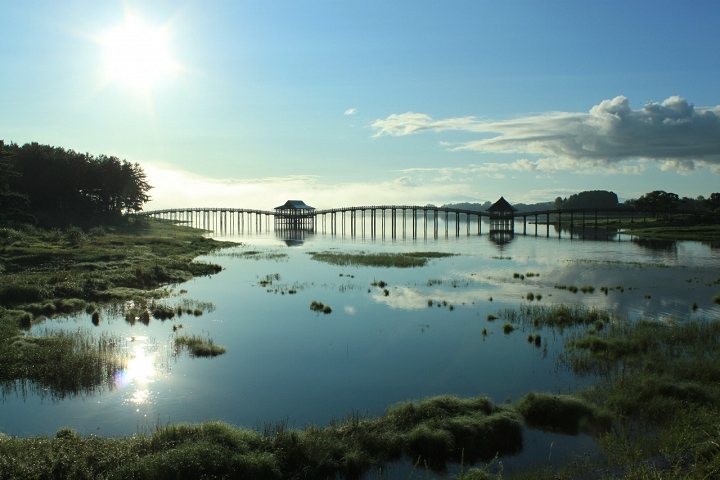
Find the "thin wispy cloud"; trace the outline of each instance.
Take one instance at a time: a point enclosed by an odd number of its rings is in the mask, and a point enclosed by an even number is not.
[[[682,173],[691,171],[699,164],[720,165],[720,107],[696,107],[683,98],[674,95],[661,103],[652,102],[639,109],[632,109],[626,96],[618,96],[611,100],[604,100],[586,113],[556,112],[504,121],[481,121],[474,117],[464,117],[435,120],[428,115],[419,113],[392,114],[385,119],[375,121],[372,126],[376,131],[373,137],[410,135],[428,131],[440,132],[454,130],[496,135],[491,137],[447,146],[450,151],[474,151],[484,153],[505,153],[538,155],[547,157],[534,162],[523,160],[522,168],[544,171],[575,168],[606,168],[613,164],[629,160],[651,160],[659,162],[663,170],[674,170]],[[638,171],[643,167],[635,165],[631,170]]]
[[[348,108],[344,113],[344,115],[348,116],[349,115],[353,115],[357,113],[357,109],[353,108]]]

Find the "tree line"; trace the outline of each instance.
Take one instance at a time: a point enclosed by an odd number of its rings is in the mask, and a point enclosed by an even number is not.
[[[621,203],[616,193],[604,190],[595,190],[591,191],[585,191],[565,197],[557,197],[554,201],[531,204],[516,203],[512,205],[521,213],[545,210],[594,209],[633,209],[651,212],[681,212],[699,214],[720,213],[720,193],[712,193],[707,198],[701,195],[695,198],[681,197],[674,193],[658,190],[646,193],[636,199],[628,199]],[[456,208],[473,211],[486,211],[493,203],[486,200],[483,204],[466,202],[442,205],[448,208]]]
[[[616,193],[602,190],[586,191],[563,198],[558,196],[552,206],[556,209],[591,208],[603,209],[612,208],[630,208],[652,212],[682,212],[703,214],[704,213],[720,213],[720,193],[713,193],[707,198],[701,195],[695,198],[681,197],[674,193],[658,190],[646,193],[636,199],[630,199],[620,203]]]
[[[150,199],[148,192],[152,187],[147,183],[146,175],[138,163],[131,163],[113,156],[101,155],[97,156],[33,142],[20,146],[13,143],[6,145],[0,139],[0,222],[19,222],[24,223],[36,221],[43,226],[54,226],[70,224],[85,224],[116,221],[125,214],[140,211]]]

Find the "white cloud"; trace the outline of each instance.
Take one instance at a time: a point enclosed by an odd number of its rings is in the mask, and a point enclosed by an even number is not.
[[[357,111],[355,108],[348,108],[344,113],[344,115],[353,115],[358,112]]]
[[[720,107],[696,107],[681,97],[673,96],[660,103],[652,102],[637,110],[632,109],[627,97],[619,96],[611,100],[605,100],[585,113],[553,112],[547,114],[494,122],[480,121],[475,117],[464,117],[434,120],[429,115],[411,112],[391,115],[383,120],[376,120],[371,126],[377,131],[372,137],[409,135],[428,130],[437,132],[454,130],[497,135],[451,146],[445,143],[451,151],[469,150],[485,153],[514,153],[538,155],[545,157],[534,164],[526,160],[518,160],[512,168],[547,171],[573,169],[607,169],[616,163],[632,160],[652,160],[660,162],[662,168],[686,172],[692,171],[697,164],[720,165]],[[641,167],[636,166],[630,170],[641,171]]]

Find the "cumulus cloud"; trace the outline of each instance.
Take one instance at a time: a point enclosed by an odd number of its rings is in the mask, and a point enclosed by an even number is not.
[[[344,115],[353,115],[358,112],[357,111],[355,108],[348,108],[344,113]]]
[[[578,166],[604,167],[627,160],[653,160],[661,163],[661,168],[691,172],[697,163],[715,165],[720,164],[720,107],[696,107],[683,98],[674,95],[661,103],[652,102],[639,109],[632,109],[626,96],[618,96],[611,100],[605,100],[591,108],[589,113],[556,112],[504,121],[481,121],[474,117],[463,117],[435,120],[425,114],[411,112],[391,115],[385,119],[377,120],[371,125],[376,131],[373,137],[410,135],[426,131],[456,130],[494,135],[490,137],[448,146],[450,151],[475,151],[485,153],[507,153],[540,155],[548,158],[532,165],[525,160],[517,164],[516,168],[557,169],[558,160],[566,162],[578,162]],[[571,165],[566,163],[561,169]]]

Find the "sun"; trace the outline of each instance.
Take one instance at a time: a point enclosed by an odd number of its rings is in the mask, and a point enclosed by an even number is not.
[[[173,77],[177,71],[177,66],[172,57],[169,47],[169,37],[165,28],[152,26],[135,17],[127,17],[124,24],[118,26],[107,32],[102,41],[104,47],[106,76],[108,81],[117,83],[123,86],[144,90],[148,90],[160,83]]]

